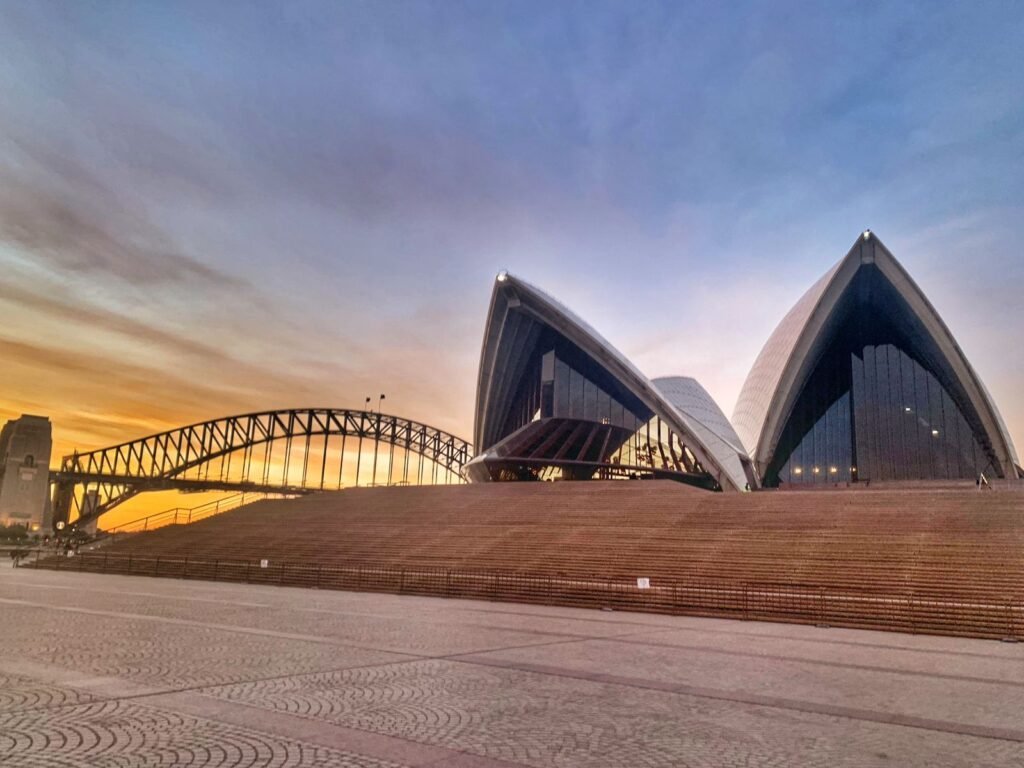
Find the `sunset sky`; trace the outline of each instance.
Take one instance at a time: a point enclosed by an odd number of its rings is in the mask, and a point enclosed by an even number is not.
[[[801,294],[870,226],[905,265],[943,316],[996,399],[1019,449],[1024,445],[1024,9],[1019,2],[785,3],[294,2],[0,2],[0,420],[31,412],[54,420],[57,453],[97,447],[205,418],[287,406],[361,406],[366,396],[386,392],[386,410],[470,437],[477,360],[493,274],[506,268],[559,297],[651,375],[693,374],[730,414],[746,373],[775,324]]]

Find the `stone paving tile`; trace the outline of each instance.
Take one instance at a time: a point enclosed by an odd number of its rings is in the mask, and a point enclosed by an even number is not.
[[[179,714],[124,701],[109,701],[47,710],[0,714],[0,764],[7,768],[92,768],[138,766],[233,768],[295,768],[299,766],[318,768],[400,768],[397,764]]]
[[[91,605],[112,597],[117,601],[134,597],[149,598],[142,603],[154,604],[154,598],[167,602],[177,601],[195,605],[207,602],[227,607],[275,608],[275,615],[284,610],[288,616],[312,612],[339,612],[339,595],[343,595],[344,615],[411,620],[522,631],[533,623],[544,632],[598,636],[623,633],[633,627],[663,624],[667,620],[670,628],[680,617],[661,617],[651,614],[607,613],[559,607],[525,606],[470,600],[453,601],[439,598],[314,590],[301,588],[188,581],[188,589],[183,591],[180,580],[121,576],[126,586],[122,589],[111,589],[108,576],[86,573],[57,573],[45,570],[24,570],[17,581],[0,581],[0,597],[36,599],[75,604],[80,594],[89,593]],[[69,588],[66,582],[69,577],[82,585],[80,589]]]
[[[558,766],[601,768],[689,766],[1007,766],[1024,764],[1024,744],[720,701],[677,694],[441,660],[429,660],[225,686],[203,691],[208,695],[306,717],[543,768]]]
[[[996,644],[984,640],[986,653],[910,647],[891,647],[830,641],[830,630],[819,630],[819,637],[814,639],[772,638],[770,642],[754,642],[747,636],[697,630],[664,629],[656,632],[637,634],[620,641],[678,648],[683,651],[693,648],[702,648],[728,654],[769,659],[787,657],[825,664],[852,665],[936,675],[949,675],[1024,683],[1024,644]],[[987,651],[1004,650],[999,656]]]
[[[139,620],[18,605],[4,604],[0,608],[9,620],[0,633],[0,645],[5,655],[99,675],[116,677],[170,689],[193,687],[264,677],[379,663],[405,658],[391,653],[330,644],[269,637],[197,626],[173,625],[143,619]]]
[[[399,653],[434,656],[467,653],[498,647],[511,647],[556,641],[566,637],[583,637],[587,635],[565,635],[553,630],[523,631],[521,620],[518,628],[482,626],[481,622],[461,623],[439,619],[435,611],[421,616],[399,614],[387,615],[305,607],[233,605],[228,602],[173,600],[128,594],[102,594],[90,593],[89,608],[95,609],[279,631],[286,627],[292,633],[314,635],[356,645]],[[62,590],[21,590],[16,598],[53,605],[76,606],[81,605],[81,594]]]
[[[0,673],[0,713],[18,712],[33,709],[42,709],[76,704],[94,701],[96,696],[70,688],[47,684],[22,675],[6,674]]]
[[[683,632],[693,630],[715,636],[743,639],[753,643],[772,643],[781,639],[801,640],[854,647],[858,646],[925,651],[925,652],[978,653],[987,657],[1020,658],[1021,646],[1015,643],[997,643],[990,640],[932,635],[916,635],[903,633],[795,624],[674,616],[663,627]]]
[[[981,682],[936,676],[903,674],[897,667],[882,671],[760,657],[728,655],[721,653],[593,639],[568,646],[553,645],[530,649],[513,649],[473,655],[473,659],[494,659],[555,667],[590,674],[612,673],[619,676],[760,695],[941,720],[947,720],[988,727],[1021,729],[1024,724],[1024,686],[992,681]],[[1009,669],[1011,662],[1005,661],[1001,663]]]

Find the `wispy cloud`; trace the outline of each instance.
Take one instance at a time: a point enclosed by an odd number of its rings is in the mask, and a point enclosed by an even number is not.
[[[0,166],[0,239],[59,270],[80,274],[87,279],[118,278],[137,285],[150,285],[166,282],[205,281],[223,288],[241,288],[243,282],[181,252],[171,237],[147,218],[142,207],[125,199],[125,193],[118,194],[99,177],[71,159],[52,150],[19,144],[18,148],[31,164],[31,170],[20,170],[10,162]]]
[[[77,333],[83,332],[110,331],[126,339],[160,347],[165,354],[182,355],[192,355],[202,359],[224,361],[230,358],[230,353],[221,347],[195,340],[184,335],[159,328],[130,317],[86,304],[67,293],[57,296],[39,293],[10,282],[0,284],[0,301],[11,304],[15,312],[32,311],[41,312],[66,324]]]

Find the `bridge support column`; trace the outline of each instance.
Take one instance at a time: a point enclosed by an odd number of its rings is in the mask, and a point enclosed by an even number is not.
[[[55,483],[53,488],[52,515],[52,523],[54,530],[58,530],[58,523],[64,523],[59,527],[63,528],[69,521],[71,509],[73,503],[75,490],[75,483],[64,481]]]

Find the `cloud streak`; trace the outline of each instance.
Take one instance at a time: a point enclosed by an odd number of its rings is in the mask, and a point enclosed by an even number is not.
[[[10,165],[0,168],[0,239],[58,270],[100,279],[112,277],[140,286],[150,286],[163,282],[201,281],[223,288],[241,288],[245,283],[180,252],[169,236],[84,167],[67,158],[36,147],[29,149],[22,143],[18,148],[35,164],[32,173],[20,172]]]

